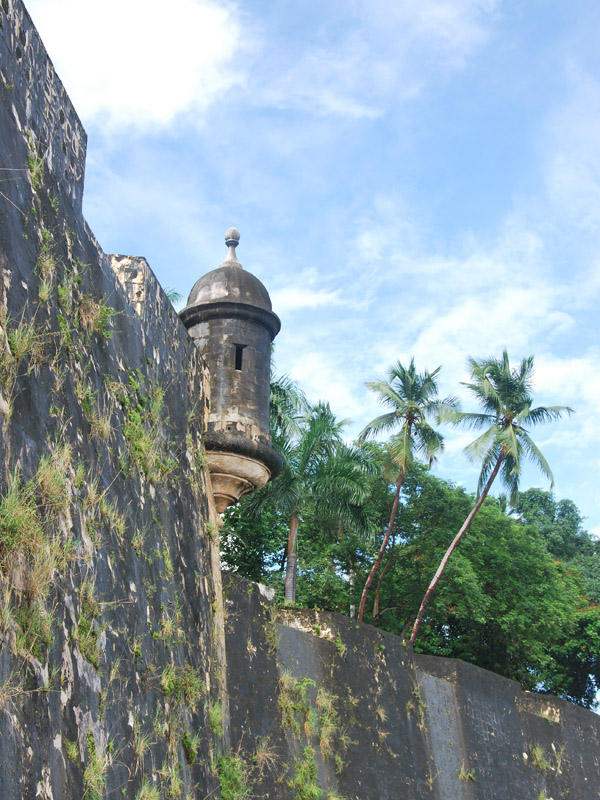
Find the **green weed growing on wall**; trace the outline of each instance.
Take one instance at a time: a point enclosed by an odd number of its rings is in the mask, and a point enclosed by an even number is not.
[[[18,552],[30,554],[44,538],[44,533],[37,507],[33,484],[22,485],[19,472],[15,470],[9,478],[8,489],[0,501],[0,566],[5,574],[10,568],[11,557]]]
[[[135,800],[160,800],[161,794],[158,788],[152,782],[150,778],[146,777],[143,781],[142,785],[136,794]]]
[[[80,328],[89,341],[92,334],[97,334],[108,340],[112,337],[112,320],[116,313],[115,309],[107,305],[104,298],[99,302],[94,299],[92,295],[86,294],[80,299],[77,309],[77,317]]]
[[[52,615],[45,605],[57,571],[63,571],[74,552],[73,543],[62,539],[58,523],[60,516],[67,511],[70,501],[67,478],[70,468],[71,448],[63,445],[41,459],[34,479],[24,484],[18,470],[10,474],[6,490],[0,498],[0,570],[4,578],[4,590],[1,603],[0,626],[4,632],[16,623],[15,650],[23,656],[32,654],[42,660],[44,651],[51,643]]]
[[[217,769],[220,782],[221,794],[222,800],[248,800],[252,796],[249,783],[249,770],[248,766],[240,754],[228,756],[220,756],[217,763]]]
[[[36,262],[35,271],[39,274],[42,279],[51,280],[53,277],[57,267],[58,261],[56,256],[56,252],[54,238],[50,230],[43,228],[41,232],[41,247]]]
[[[168,443],[164,439],[160,430],[164,413],[164,392],[159,386],[150,387],[149,391],[144,389],[142,374],[137,370],[129,375],[128,385],[111,383],[110,387],[123,407],[125,418],[122,429],[131,460],[140,472],[144,474],[151,484],[156,485],[170,477],[178,467],[178,460],[169,453]]]
[[[95,667],[99,668],[101,652],[99,640],[100,630],[96,622],[97,618],[100,614],[100,604],[95,596],[95,585],[93,580],[87,579],[80,585],[79,594],[80,611],[78,615],[75,634],[81,654]]]
[[[209,705],[208,710],[208,718],[211,731],[217,736],[223,737],[223,709],[221,701],[217,701]]]
[[[33,319],[27,322],[23,319],[17,324],[8,316],[4,322],[7,347],[0,347],[0,385],[9,409],[8,417],[12,411],[12,400],[20,377],[28,374],[42,363],[45,357],[45,345],[47,341],[47,335],[39,331]]]
[[[316,733],[318,722],[315,709],[311,705],[308,692],[310,687],[315,687],[315,682],[309,678],[299,679],[285,671],[279,679],[279,704],[282,714],[283,725],[290,728],[295,735],[302,733],[307,738]]]
[[[163,692],[171,701],[180,704],[184,703],[190,710],[194,711],[205,692],[205,686],[196,669],[189,664],[178,666],[170,664],[165,667],[161,674],[160,685]]]
[[[44,175],[45,161],[45,157],[39,154],[32,132],[28,132],[28,168],[32,189],[36,192],[41,184]]]
[[[197,759],[201,738],[198,733],[193,736],[186,730],[182,738],[182,744],[186,757],[186,759],[189,765],[193,765]]]
[[[69,491],[67,483],[67,476],[72,460],[72,449],[69,443],[59,447],[50,455],[44,455],[40,460],[36,475],[36,481],[40,492],[42,505],[46,512],[51,514],[63,514],[67,511],[70,501]]]
[[[318,716],[319,742],[321,752],[324,757],[334,757],[334,738],[339,729],[339,720],[337,711],[335,707],[335,703],[338,699],[338,697],[330,693],[322,687],[319,687],[316,698],[316,707]]]
[[[323,793],[318,784],[318,772],[315,757],[315,752],[312,747],[308,746],[304,748],[302,758],[296,761],[294,767],[294,776],[292,780],[288,781],[288,785],[296,791],[296,800],[321,800]]]
[[[86,800],[103,800],[105,795],[107,760],[105,755],[97,752],[95,740],[92,732],[88,731],[86,739],[87,747],[87,764],[84,773],[83,780]]]

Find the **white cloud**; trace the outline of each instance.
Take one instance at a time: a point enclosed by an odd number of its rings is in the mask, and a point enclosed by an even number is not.
[[[379,117],[392,104],[416,96],[431,74],[458,70],[487,41],[495,3],[482,0],[429,0],[418,3],[357,0],[349,6],[323,6],[318,15],[301,9],[293,43],[278,30],[271,30],[250,3],[235,3],[230,0],[172,0],[167,6],[158,0],[28,0],[29,11],[86,126],[95,123],[110,131],[124,125],[140,129],[169,125],[181,114],[197,114],[199,123],[206,108],[236,86],[245,88],[244,100],[259,106],[301,110],[312,115],[332,115],[353,119]]]
[[[234,69],[234,58],[241,49],[241,25],[232,4],[200,0],[172,0],[167,4],[157,0],[28,0],[28,8],[74,104],[86,125],[95,122],[110,129],[125,125],[139,128],[169,125],[180,114],[194,111],[200,114],[215,100],[234,85],[244,82],[243,74]]]
[[[465,409],[473,409],[473,400],[459,382],[467,379],[466,356],[499,355],[505,346],[513,362],[532,353],[536,356],[535,401],[542,405],[567,404],[578,409],[574,417],[535,431],[534,436],[553,467],[561,495],[578,497],[565,453],[590,465],[600,440],[600,422],[597,399],[600,394],[600,360],[589,342],[580,339],[582,328],[581,307],[597,303],[598,279],[588,265],[574,261],[571,270],[556,270],[556,260],[563,257],[552,236],[556,224],[553,218],[539,213],[543,204],[536,200],[532,208],[521,199],[509,210],[493,235],[466,234],[440,246],[428,239],[426,222],[400,198],[376,198],[371,212],[363,213],[349,242],[351,274],[347,282],[356,296],[369,296],[372,300],[368,312],[373,334],[364,342],[370,358],[356,359],[357,343],[370,323],[359,325],[348,317],[344,336],[336,339],[339,360],[353,363],[357,374],[347,371],[338,375],[348,391],[357,393],[356,382],[382,376],[398,358],[405,364],[413,354],[419,370],[443,365],[440,383],[441,394],[460,394]],[[446,449],[439,467],[440,474],[474,488],[479,468],[467,461],[461,450],[473,438],[472,433],[445,427]],[[526,468],[523,485],[547,485],[534,469]],[[577,343],[579,356],[554,355]],[[367,407],[357,419],[357,429],[370,418]]]
[[[313,308],[317,308],[325,306],[339,306],[345,304],[339,290],[329,291],[321,289],[316,291],[302,286],[297,286],[271,291],[270,294],[273,306],[280,313],[295,311],[300,309]]]
[[[576,357],[558,357],[546,354],[536,360],[536,371],[535,375],[536,395],[542,405],[562,404],[572,407],[576,412],[567,425],[553,431],[550,443],[573,453],[597,450],[600,439],[600,405],[598,399],[600,395],[600,354],[596,348],[586,348],[584,355]]]
[[[600,396],[600,354],[597,350],[591,349],[584,355],[573,357],[560,357],[548,354],[542,356],[536,360],[535,381],[537,388],[547,394],[555,393],[557,385],[568,399],[568,403],[577,398],[583,399],[586,403],[597,405],[600,413],[600,407],[598,403]]]
[[[600,231],[600,82],[573,62],[568,62],[567,67],[571,88],[571,98],[551,116],[547,127],[546,182],[548,196],[556,212],[562,215],[563,225],[565,220],[578,229],[591,233]]]
[[[122,252],[127,249],[129,254],[147,256],[153,269],[159,274],[162,268],[168,276],[169,286],[175,280],[184,282],[179,287],[183,293],[188,291],[203,271],[209,270],[197,264],[204,242],[209,241],[215,226],[214,211],[208,201],[198,195],[193,185],[181,178],[174,183],[165,172],[156,170],[155,159],[144,153],[134,166],[130,161],[124,169],[118,171],[96,151],[88,164],[88,174],[92,174],[95,190],[88,194],[85,205],[86,217],[100,221],[100,228],[94,228],[106,252]],[[174,270],[172,253],[175,247],[183,247],[190,253],[189,259]],[[142,230],[142,244],[131,253],[129,238],[130,232]],[[210,269],[219,265],[219,245],[222,250],[222,257],[226,251],[221,238],[215,242],[215,262]],[[159,249],[164,257],[161,264]],[[149,241],[154,243],[148,251]]]
[[[357,95],[364,95],[359,76],[364,80],[364,66],[368,56],[362,43],[349,42],[343,45],[340,52],[309,48],[302,58],[291,66],[281,75],[269,78],[260,96],[261,103],[283,109],[300,109],[307,112],[326,115],[338,115],[357,119],[363,117],[374,118],[382,114],[375,96],[358,99]]]
[[[311,401],[326,400],[330,402],[339,417],[352,418],[362,409],[353,396],[350,385],[343,378],[345,365],[336,362],[334,357],[321,351],[313,351],[306,349],[302,349],[300,358],[295,361],[290,375],[305,389],[307,395]]]
[[[513,360],[534,352],[537,366],[536,397],[541,404],[568,403],[578,410],[572,421],[539,430],[564,494],[583,476],[567,464],[573,454],[594,473],[599,443],[597,354],[592,348],[600,283],[600,93],[597,81],[573,61],[563,97],[554,89],[562,51],[557,33],[551,95],[537,94],[536,75],[526,75],[515,94],[498,77],[498,66],[531,42],[521,20],[535,28],[533,14],[483,0],[354,0],[321,4],[254,4],[246,0],[174,0],[168,7],[153,0],[29,0],[28,7],[86,125],[93,120],[96,150],[90,158],[87,207],[106,227],[96,231],[106,249],[124,250],[118,239],[139,229],[135,251],[147,254],[153,267],[186,292],[198,276],[221,262],[221,231],[232,223],[242,229],[241,262],[265,282],[284,327],[276,342],[276,366],[299,380],[312,399],[327,398],[338,416],[354,418],[356,432],[381,410],[363,382],[382,376],[392,363],[414,356],[420,369],[442,366],[441,392],[452,394],[466,377],[465,356],[498,355],[505,346]],[[483,160],[468,125],[493,125],[506,122],[506,141],[529,136],[525,177],[512,201],[499,165]],[[477,470],[459,454],[469,434],[448,429],[444,473],[473,485]],[[120,129],[123,148],[99,151],[96,136],[101,126],[147,128],[153,135],[133,148]],[[456,230],[455,219],[467,219],[470,187],[479,188],[482,207],[470,230]],[[428,103],[434,97],[438,111],[457,100],[456,119],[446,125]],[[449,167],[430,174],[425,166],[433,147]],[[444,207],[447,197],[459,200],[465,192],[465,215]],[[211,125],[194,129],[173,125],[193,118],[203,124],[209,106]],[[524,120],[515,118],[528,91],[530,95]],[[418,96],[420,100],[406,113],[406,101]],[[489,117],[473,114],[472,104]],[[186,157],[171,158],[179,147]]]
[[[386,0],[379,0],[375,5],[381,15],[381,21],[392,34],[402,33],[415,48],[427,48],[431,53],[435,52],[445,62],[455,68],[462,66],[467,58],[487,41],[490,35],[489,24],[492,20],[497,3],[493,0],[423,0],[418,3],[408,0],[390,5]],[[366,6],[367,13],[372,12],[373,4],[370,0]]]
[[[269,58],[267,67],[255,75],[257,93],[253,102],[286,110],[293,109],[316,115],[333,115],[355,120],[361,118],[374,119],[399,103],[417,96],[432,74],[442,74],[445,80],[450,73],[462,68],[467,60],[489,39],[488,27],[496,4],[491,0],[427,0],[417,3],[410,1],[391,3],[386,0],[357,0],[343,7],[343,20],[338,3],[323,8],[318,16],[312,19],[310,29],[296,32],[303,45],[299,53],[286,42],[278,42]]]

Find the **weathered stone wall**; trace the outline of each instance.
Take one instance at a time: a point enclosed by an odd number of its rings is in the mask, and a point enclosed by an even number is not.
[[[562,700],[521,691],[519,684],[460,661],[409,654],[398,637],[332,613],[274,608],[256,585],[232,577],[225,581],[228,678],[230,697],[232,748],[243,754],[260,752],[261,746],[273,758],[254,779],[258,797],[283,798],[340,796],[351,800],[386,798],[393,800],[521,800],[595,799],[600,795],[600,717]],[[312,761],[315,777],[308,777]]]
[[[127,261],[104,255],[80,214],[86,136],[20,1],[3,2],[0,11],[0,269],[0,644],[0,798],[135,797],[154,788],[164,797],[203,796],[216,789],[215,753],[226,748],[226,696],[221,671],[220,576],[214,569],[202,435],[207,398],[205,368],[176,313],[146,264],[141,302],[127,283]]]
[[[143,258],[104,255],[81,215],[86,136],[20,0],[0,0],[0,626],[0,797],[73,800],[122,797],[138,800],[219,797],[235,800],[252,797],[322,800],[388,798],[583,800],[600,796],[600,718],[566,703],[521,692],[513,683],[460,662],[410,656],[395,637],[339,616],[272,608],[255,584],[228,577],[224,603],[217,547],[217,526],[201,441],[209,402],[205,364]]]
[[[25,7],[19,0],[2,0],[0,11],[0,91],[2,98],[2,114],[0,118],[0,138],[6,151],[14,137],[14,128],[37,155],[43,155],[47,169],[51,172],[63,202],[68,202],[76,213],[81,212],[87,137],[75,110],[57,75]],[[3,169],[9,173],[1,175],[3,186],[9,180],[16,180],[15,190],[22,207],[28,199],[25,184],[17,180],[27,163],[27,158],[21,160],[22,143],[20,140],[12,151],[8,150],[11,160]]]

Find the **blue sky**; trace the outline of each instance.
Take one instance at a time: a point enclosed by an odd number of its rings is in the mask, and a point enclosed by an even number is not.
[[[161,283],[187,296],[195,280],[224,259],[223,233],[232,224],[241,231],[238,259],[266,284],[283,325],[275,346],[277,367],[299,381],[312,400],[327,399],[338,416],[352,418],[351,434],[381,411],[363,383],[383,376],[394,361],[414,359],[421,370],[442,366],[442,392],[459,394],[468,356],[500,355],[505,346],[513,360],[536,355],[536,400],[543,405],[568,404],[577,410],[572,419],[536,430],[535,437],[554,469],[556,496],[573,498],[587,519],[586,526],[600,535],[600,350],[598,314],[600,291],[600,68],[597,39],[600,11],[598,0],[420,0],[212,2],[201,0],[29,0],[26,4],[89,135],[84,214],[106,252],[146,256]],[[471,435],[450,430],[437,474],[474,489],[478,469],[461,454]],[[546,484],[534,471],[527,469],[523,486]]]

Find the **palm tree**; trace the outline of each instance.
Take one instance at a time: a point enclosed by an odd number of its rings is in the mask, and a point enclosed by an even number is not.
[[[464,413],[453,411],[443,413],[442,417],[448,421],[475,429],[485,428],[484,432],[464,450],[471,460],[481,460],[482,466],[478,482],[476,503],[448,548],[425,594],[412,630],[410,641],[414,643],[428,604],[450,557],[486,498],[494,480],[499,474],[508,491],[511,504],[516,504],[523,459],[528,458],[536,464],[553,485],[552,472],[545,458],[528,434],[528,427],[559,419],[564,413],[573,414],[572,408],[561,406],[532,408],[532,383],[534,360],[533,356],[523,359],[519,367],[511,369],[506,349],[500,359],[469,359],[471,382],[464,384],[484,408],[483,413]]]
[[[367,595],[382,561],[396,518],[400,494],[405,475],[419,455],[430,463],[443,448],[443,437],[431,427],[427,420],[439,414],[442,408],[456,408],[455,398],[438,399],[437,379],[441,366],[431,372],[418,373],[412,358],[407,369],[399,362],[390,369],[388,380],[367,383],[368,388],[377,393],[381,403],[391,409],[367,425],[359,436],[359,442],[381,431],[387,431],[400,425],[400,430],[392,438],[389,444],[389,453],[397,471],[395,494],[389,520],[382,543],[364,586],[359,607],[358,620],[363,619]]]
[[[309,410],[309,405],[303,392],[296,381],[291,380],[287,375],[276,376],[272,372],[270,384],[270,403],[269,407],[270,423],[270,430],[273,446],[277,449],[284,447],[284,443],[300,435],[300,423]]]
[[[360,449],[347,447],[342,441],[342,430],[348,421],[336,419],[328,404],[320,403],[310,409],[299,424],[296,436],[280,436],[279,441],[283,464],[281,474],[249,500],[249,506],[258,511],[269,502],[289,516],[289,529],[286,558],[285,599],[289,602],[295,602],[296,588],[298,531],[305,506],[311,502],[320,518],[342,526],[353,526],[360,513],[359,504],[366,491],[364,457]]]

